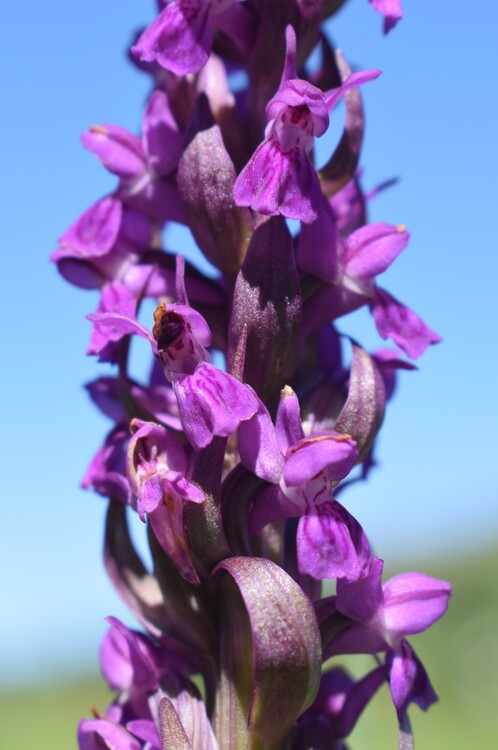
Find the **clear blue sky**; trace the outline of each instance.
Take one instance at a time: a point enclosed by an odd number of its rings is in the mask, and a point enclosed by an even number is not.
[[[79,144],[79,136],[90,123],[111,122],[137,131],[149,82],[126,62],[125,51],[133,30],[154,17],[154,1],[88,0],[78,5],[47,0],[43,3],[9,3],[2,12],[4,29],[2,77],[2,238],[4,265],[2,291],[3,353],[0,375],[3,397],[1,562],[3,589],[0,623],[0,681],[37,679],[96,665],[96,651],[106,614],[126,615],[105,577],[100,558],[104,501],[78,489],[79,480],[109,425],[89,404],[81,385],[104,371],[84,355],[90,328],[84,316],[96,307],[97,296],[66,285],[48,260],[57,238],[84,209],[114,187],[114,181]],[[348,505],[372,539],[378,554],[388,559],[406,554],[420,566],[440,554],[461,556],[496,543],[498,504],[495,461],[497,421],[496,284],[498,269],[495,234],[497,149],[496,141],[495,48],[498,11],[491,2],[477,12],[448,0],[428,3],[405,0],[405,18],[386,39],[381,35],[381,19],[364,0],[350,0],[332,24],[333,36],[351,62],[358,67],[378,67],[385,72],[379,80],[364,87],[367,121],[364,182],[367,188],[395,175],[402,181],[372,204],[371,220],[406,224],[412,235],[410,247],[385,277],[385,286],[414,309],[445,338],[421,359],[419,372],[402,374],[402,384],[388,414],[377,454],[381,464],[369,484],[348,495]],[[373,349],[381,344],[367,315],[359,315],[341,325]]]

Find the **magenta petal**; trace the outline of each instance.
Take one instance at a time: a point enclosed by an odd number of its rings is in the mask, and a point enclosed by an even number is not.
[[[387,629],[390,633],[400,636],[422,632],[443,616],[446,611],[451,593],[451,585],[445,581],[439,580],[421,573],[405,573],[390,579],[383,587],[385,602],[383,610],[383,620]]]
[[[375,654],[386,650],[389,646],[384,637],[374,628],[367,625],[363,625],[356,623],[352,623],[333,636],[324,650],[324,660],[336,655],[347,654]]]
[[[99,201],[86,211],[65,233],[60,239],[60,247],[50,258],[56,262],[63,258],[73,257],[83,259],[107,254],[115,244],[121,224],[123,211],[121,202],[110,196]]]
[[[141,634],[135,632],[126,627],[118,618],[109,617],[105,619],[111,626],[104,639],[99,653],[101,669],[104,677],[113,689],[124,692],[134,690],[149,691],[157,688],[157,673],[152,654],[152,648]]]
[[[144,149],[147,155],[149,165],[155,176],[169,175],[176,167],[181,153],[184,137],[180,131],[170,109],[167,96],[163,91],[156,89],[151,95],[145,111],[142,124]]]
[[[362,624],[369,624],[378,613],[384,602],[383,592],[381,582],[383,567],[383,561],[373,557],[368,574],[362,578],[349,583],[338,588],[336,603],[337,608],[341,613]]]
[[[180,76],[199,71],[207,63],[212,43],[212,28],[210,18],[210,4],[200,0],[175,0],[169,3],[155,20],[143,33],[136,44],[132,48],[132,52],[142,60],[148,62],[155,60],[164,68]]]
[[[173,384],[178,401],[180,415],[185,433],[192,446],[198,451],[207,446],[215,436],[227,436],[235,432],[241,421],[249,419],[259,410],[260,401],[252,389],[211,364],[201,362],[192,375],[183,375],[176,378]]]
[[[426,325],[416,313],[401,303],[384,290],[377,287],[376,292],[376,300],[370,306],[378,332],[385,339],[390,338],[410,357],[414,359],[422,355],[426,348],[441,341],[441,337]]]
[[[161,748],[161,741],[155,723],[151,720],[140,719],[127,722],[126,727],[127,730],[146,743],[144,747],[148,750],[155,750]]]
[[[199,585],[199,579],[192,560],[189,540],[185,529],[184,518],[184,505],[181,497],[173,491],[169,491],[166,484],[163,496],[164,502],[149,514],[148,518],[158,542],[184,578],[194,585]]]
[[[238,445],[241,462],[257,476],[269,482],[277,484],[281,478],[284,461],[275,430],[268,411],[260,401],[257,412],[249,419],[240,422]]]
[[[129,431],[119,424],[106,438],[104,443],[93,458],[81,482],[82,489],[91,489],[103,496],[118,500],[125,504],[129,501],[131,494],[130,487],[126,475],[126,448],[129,438]]]
[[[313,223],[303,225],[299,236],[298,243],[297,261],[300,268],[332,284],[338,283],[343,273],[342,262],[342,256],[344,252],[344,244],[339,234],[336,218],[327,200],[322,198],[320,210],[317,218]]]
[[[283,475],[286,485],[290,487],[301,485],[312,479],[320,472],[324,472],[329,481],[336,482],[344,478],[354,466],[358,454],[354,442],[344,435],[330,431],[316,434],[304,438],[290,447],[285,455],[285,465]]]
[[[346,578],[353,579],[358,577],[370,558],[370,548],[367,537],[360,525],[352,515],[336,501],[332,500],[321,503],[313,508],[312,512],[301,518],[298,528],[297,539],[298,565],[301,573],[310,575],[319,580],[325,578],[329,579]]]
[[[389,653],[387,659],[387,664],[390,668],[390,676],[389,681],[392,698],[400,720],[404,718],[407,709],[410,702],[414,702],[424,711],[439,699],[433,689],[425,669],[413,650],[406,641],[402,641],[399,650]]]
[[[97,309],[95,314],[86,317],[94,322],[89,347],[87,353],[92,355],[101,353],[110,342],[117,343],[129,332],[124,329],[122,319],[134,319],[136,308],[136,300],[126,286],[119,281],[105,286],[102,292]],[[106,317],[103,321],[101,316],[109,314],[119,316],[117,323],[111,323]]]
[[[285,451],[292,445],[305,437],[302,425],[300,413],[299,403],[296,395],[290,387],[287,386],[282,389],[276,420],[276,431],[281,450]]]
[[[339,87],[332,89],[325,94],[326,101],[329,113],[334,108],[344,93],[350,89],[355,88],[362,84],[376,79],[381,75],[381,71],[373,68],[372,70],[360,71],[349,75]]]
[[[135,739],[120,725],[104,719],[94,719],[92,720],[83,720],[79,723],[77,736],[80,750],[102,750],[107,747],[110,750],[141,750],[139,742]]]
[[[304,106],[310,111],[313,122],[313,136],[318,137],[324,134],[328,127],[329,123],[329,115],[323,92],[306,80],[296,78],[285,81],[266,107],[266,114],[268,121],[274,120],[283,109],[287,107],[299,107]]]
[[[406,248],[410,235],[402,225],[396,226],[384,223],[377,223],[360,228],[348,237],[346,244],[346,254],[345,259],[347,275],[354,279],[363,280],[372,279],[386,270],[400,253]]]
[[[155,350],[155,342],[150,332],[143,326],[130,316],[126,316],[119,313],[111,312],[98,312],[86,316],[87,319],[97,324],[102,338],[99,338],[99,342],[105,339],[115,341],[126,335],[137,335],[150,341],[151,344]],[[99,352],[96,350],[89,353],[95,354]],[[109,329],[107,333],[104,333],[105,329]]]
[[[83,145],[88,149],[98,158],[108,171],[124,179],[130,179],[141,175],[146,167],[143,149],[139,138],[125,129],[114,125],[106,124],[101,126],[91,126],[89,131],[84,133],[81,138]]]
[[[306,152],[298,147],[294,147],[291,151],[284,151],[276,139],[267,139],[259,146],[236,180],[233,193],[236,204],[242,206],[251,206],[254,210],[266,215],[275,215],[280,214],[288,218],[300,220],[306,223],[314,221],[318,214],[322,196],[320,185],[316,172]]]

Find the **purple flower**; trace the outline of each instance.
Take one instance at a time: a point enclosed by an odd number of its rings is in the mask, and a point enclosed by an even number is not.
[[[312,225],[303,225],[298,246],[298,264],[302,269],[323,279],[328,284],[312,298],[304,311],[303,337],[316,327],[350,312],[368,303],[378,331],[383,339],[390,338],[412,358],[418,358],[429,345],[437,343],[442,339],[423,322],[418,315],[379,287],[376,282],[376,277],[385,271],[406,247],[410,236],[403,225],[394,226],[386,223],[376,223],[359,228],[345,239],[339,234],[335,217],[329,204],[322,198],[320,216]]]
[[[451,592],[451,584],[417,572],[401,574],[381,585],[383,561],[377,558],[373,558],[365,575],[358,580],[339,582],[337,596],[331,599],[336,611],[349,618],[352,622],[333,637],[324,652],[327,658],[333,655],[351,653],[374,653],[386,651],[391,669],[390,683],[393,701],[401,717],[410,699],[416,700],[424,709],[436,698],[423,668],[404,638],[424,631],[445,614]]]
[[[137,510],[143,521],[146,514],[160,544],[184,577],[192,583],[198,584],[199,580],[192,561],[189,543],[184,524],[184,511],[185,503],[202,503],[205,499],[200,489],[185,478],[187,467],[187,459],[182,448],[168,431],[161,426],[135,419],[131,426],[133,434],[128,447],[128,473],[132,489],[138,498]]]
[[[150,223],[142,213],[125,208],[120,200],[114,196],[108,196],[95,204],[82,215],[66,232],[60,239],[59,248],[51,255],[51,260],[57,263],[59,272],[67,281],[80,287],[89,289],[102,287],[106,282],[125,279],[146,249],[150,246],[152,235]]]
[[[370,558],[370,548],[365,534],[356,519],[332,497],[332,488],[347,475],[355,463],[358,453],[350,437],[331,430],[305,436],[302,428],[297,397],[289,387],[283,390],[276,423],[276,431],[284,459],[278,486],[267,488],[256,499],[250,515],[250,527],[253,534],[273,520],[301,516],[297,532],[297,551],[299,572],[318,579],[327,578],[358,577]]]
[[[171,176],[177,166],[182,148],[184,136],[180,130],[171,112],[166,94],[157,88],[151,95],[143,116],[141,139],[121,127],[108,124],[91,127],[82,137],[83,145],[95,154],[106,168],[121,179],[117,195],[126,205],[139,210],[160,221],[171,220],[184,222],[184,215],[174,181]]]
[[[107,436],[103,445],[98,451],[92,460],[81,482],[81,486],[85,489],[92,489],[99,494],[125,503],[129,502],[131,493],[126,474],[126,447],[130,436],[126,424],[120,423]]]
[[[296,41],[294,29],[290,25],[286,31],[287,51],[283,75],[279,89],[266,108],[266,115],[269,122],[265,132],[265,139],[259,146],[236,180],[234,188],[234,199],[238,205],[251,207],[262,214],[274,215],[278,214],[307,223],[314,221],[318,214],[322,194],[317,174],[309,156],[315,139],[324,134],[329,124],[329,113],[346,91],[379,76],[380,72],[375,70],[351,74],[340,87],[324,93],[314,85],[297,77],[296,62]]]
[[[225,13],[238,0],[171,0],[155,20],[142,34],[131,51],[143,61],[150,62],[155,60],[163,67],[180,76],[199,71],[207,63],[212,45],[214,27],[217,26],[218,16]]]

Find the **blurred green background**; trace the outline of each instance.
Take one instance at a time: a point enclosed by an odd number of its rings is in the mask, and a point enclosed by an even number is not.
[[[425,714],[415,706],[409,709],[417,750],[467,750],[475,748],[493,748],[497,746],[498,730],[498,602],[496,595],[496,571],[498,567],[498,552],[490,551],[477,557],[455,561],[425,562],[422,568],[433,576],[450,580],[455,588],[447,615],[429,631],[410,640],[426,667],[440,700]],[[26,750],[33,748],[56,750],[76,749],[75,730],[79,718],[91,715],[90,707],[103,709],[111,699],[111,694],[97,674],[93,678],[88,676],[71,682],[40,684],[27,690],[5,691],[0,692],[0,747]],[[397,726],[387,687],[383,687],[364,713],[349,741],[352,750],[384,750],[397,747]],[[352,656],[347,663],[352,673],[359,676],[371,668],[371,659]],[[400,561],[387,571],[388,576],[404,571],[421,568],[420,561],[414,566],[408,561]]]

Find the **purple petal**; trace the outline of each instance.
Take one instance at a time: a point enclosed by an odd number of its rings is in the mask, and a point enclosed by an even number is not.
[[[102,377],[84,385],[89,394],[94,404],[107,416],[116,422],[125,421],[127,416],[123,405],[120,400],[121,393],[119,379],[112,377]]]
[[[287,450],[283,475],[286,485],[290,487],[302,485],[309,481],[323,471],[326,475],[327,479],[332,482],[340,481],[347,475],[354,465],[358,455],[355,444],[349,437],[332,431],[328,431],[306,437],[293,445]]]
[[[383,566],[383,561],[377,558],[373,558],[367,575],[359,579],[339,587],[336,602],[337,609],[343,614],[359,623],[368,624],[374,619],[382,607],[384,600],[381,581]]]
[[[129,691],[133,689],[146,692],[156,689],[158,676],[156,670],[152,654],[152,646],[148,644],[142,635],[130,630],[119,619],[108,616],[107,621],[111,626],[105,637],[100,650],[100,664],[104,678],[113,689],[120,691]]]
[[[384,584],[383,589],[385,602],[383,610],[383,620],[388,631],[397,636],[402,636],[422,632],[443,616],[446,611],[451,593],[451,585],[445,582],[417,572],[398,575]]]
[[[170,109],[167,96],[163,91],[157,89],[152,93],[145,110],[142,124],[143,136],[143,146],[151,169],[155,176],[169,175],[176,167],[181,153],[184,137],[180,131]]]
[[[104,286],[99,302],[96,313],[86,317],[94,322],[89,345],[87,353],[91,355],[100,354],[103,361],[113,361],[114,358],[112,354],[101,356],[110,343],[118,343],[129,331],[124,330],[122,320],[127,319],[134,319],[136,310],[137,302],[134,296],[123,283],[117,281]],[[106,315],[118,316],[118,322],[113,323],[106,317],[103,321],[101,317]]]
[[[183,375],[176,378],[173,384],[177,396],[180,415],[185,433],[192,446],[198,451],[207,446],[215,436],[227,436],[235,432],[241,421],[249,419],[259,410],[260,401],[252,389],[211,364],[201,363],[192,375]]]
[[[391,338],[410,358],[415,359],[422,355],[425,350],[429,345],[441,342],[441,337],[426,325],[416,313],[401,303],[384,290],[377,287],[376,292],[376,300],[370,306],[378,332],[383,339]]]
[[[251,206],[254,210],[266,215],[275,215],[280,214],[288,218],[300,220],[306,223],[314,221],[318,214],[322,195],[319,181],[315,170],[306,152],[298,146],[289,151],[285,151],[276,139],[264,140],[259,146],[236,180],[233,193],[236,204],[242,206]]]
[[[316,220],[309,224],[303,224],[298,241],[297,261],[300,268],[332,284],[337,283],[343,274],[342,259],[344,252],[343,242],[339,234],[336,219],[328,201],[322,198],[320,211]]]
[[[137,335],[148,340],[155,350],[155,342],[149,330],[130,317],[125,316],[119,313],[111,312],[97,312],[86,316],[87,319],[97,324],[99,333],[97,338],[99,343],[106,340],[112,341],[116,341],[127,335]],[[99,348],[89,353],[95,354],[99,352]]]
[[[179,76],[197,72],[205,65],[208,59],[212,43],[212,28],[210,18],[210,4],[200,0],[173,0],[164,9],[151,25],[146,29],[132,48],[132,52],[142,60],[148,62],[155,60],[163,67]]]
[[[375,628],[368,625],[364,625],[353,623],[342,629],[335,635],[331,639],[324,650],[324,660],[328,659],[333,656],[347,654],[375,654],[387,650],[389,646],[382,634]]]
[[[139,138],[123,128],[113,125],[106,124],[99,126],[91,126],[88,132],[84,133],[81,138],[83,145],[97,157],[108,171],[123,179],[132,179],[142,174],[146,168],[144,152]]]
[[[306,107],[311,113],[314,127],[313,134],[316,138],[324,134],[328,127],[329,123],[329,116],[324,95],[322,91],[307,81],[297,78],[285,81],[279,90],[267,105],[266,112],[267,119],[270,121],[275,119],[282,110],[287,107]]]
[[[281,478],[284,461],[275,430],[268,411],[261,401],[257,411],[251,418],[240,422],[238,446],[242,464],[248,468],[257,476],[268,482],[276,484]]]
[[[281,450],[285,452],[292,445],[305,437],[302,425],[299,404],[297,396],[289,386],[285,386],[282,390],[276,420],[276,431]]]
[[[175,491],[173,487],[163,480],[163,502],[149,514],[148,518],[158,542],[184,578],[194,585],[199,585],[200,581],[193,563],[189,540],[185,529],[184,516],[184,507],[183,498]]]
[[[373,69],[371,70],[362,71],[349,75],[339,87],[330,90],[325,95],[327,107],[329,112],[333,109],[345,92],[362,84],[378,78],[381,74],[380,70]]]
[[[143,750],[160,750],[161,746],[161,742],[159,736],[158,731],[153,721],[143,719],[139,719],[127,722],[126,729],[140,739],[146,743],[147,743]]]
[[[361,228],[348,237],[346,244],[345,273],[353,279],[364,280],[372,279],[386,270],[400,253],[406,248],[409,240],[409,234],[402,225],[395,226],[384,223],[376,223]]]
[[[60,239],[60,247],[52,256],[52,260],[57,261],[61,258],[73,257],[82,259],[106,254],[115,244],[122,220],[122,205],[120,201],[109,195],[95,204],[84,213],[65,233]]]
[[[389,653],[386,660],[390,673],[389,683],[393,702],[399,718],[402,722],[410,702],[414,702],[425,712],[433,703],[437,702],[438,698],[433,689],[426,672],[422,664],[413,650],[406,641],[402,641],[399,651]]]
[[[313,508],[312,512],[304,516],[299,522],[297,540],[299,570],[317,579],[357,578],[366,565],[370,557],[370,548],[367,537],[360,525],[352,515],[336,501],[324,501]]]
[[[110,750],[140,750],[140,744],[120,725],[104,719],[95,719],[91,720],[82,720],[79,725],[77,734],[80,750],[103,750],[104,747]]]
[[[131,492],[126,475],[126,448],[130,436],[126,426],[118,425],[106,438],[104,443],[92,460],[81,482],[81,486],[85,489],[92,489],[96,492],[106,497],[112,498],[126,504],[130,500]]]

